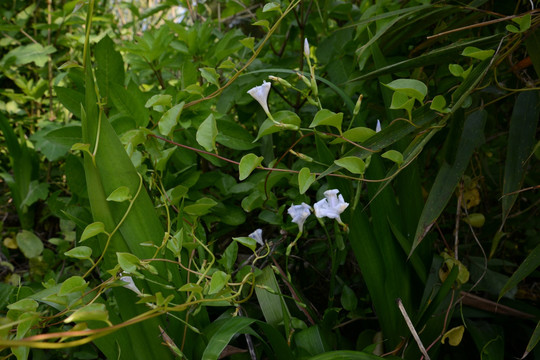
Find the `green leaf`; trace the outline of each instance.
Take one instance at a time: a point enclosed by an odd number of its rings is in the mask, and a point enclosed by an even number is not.
[[[201,75],[206,81],[219,87],[219,75],[214,68],[207,67],[203,68],[198,68],[201,73]]]
[[[126,186],[121,186],[116,189],[107,197],[106,201],[123,202],[129,200],[133,197],[130,193],[130,189]]]
[[[129,273],[135,273],[137,269],[137,266],[140,265],[140,261],[138,257],[130,253],[124,253],[116,252],[118,263],[123,270]]]
[[[32,232],[25,230],[23,230],[16,235],[16,239],[17,245],[22,252],[26,258],[30,259],[38,257],[43,251],[44,247],[42,241]]]
[[[443,336],[440,343],[444,344],[446,339],[448,339],[448,343],[452,346],[458,346],[461,342],[464,332],[465,328],[462,324],[461,326],[455,327],[447,331]]]
[[[78,292],[83,292],[88,286],[88,282],[87,282],[80,276],[72,276],[64,281],[62,284],[58,293],[58,296],[63,296],[71,293]]]
[[[201,124],[198,129],[196,133],[196,139],[199,144],[208,151],[212,151],[216,149],[215,141],[218,131],[215,118],[213,114],[210,114]]]
[[[266,4],[265,5],[263,8],[263,12],[265,12],[276,11],[281,12],[280,4],[275,2],[271,2]]]
[[[227,320],[214,334],[210,339],[202,355],[202,360],[217,360],[223,352],[223,351],[234,335],[238,333],[256,321],[253,319],[242,317],[232,317]]]
[[[540,321],[539,321],[527,345],[526,350],[521,359],[523,359],[535,348],[538,343],[540,339]]]
[[[364,174],[365,170],[365,162],[361,159],[359,157],[353,156],[348,156],[334,161],[335,164],[342,167],[355,174]]]
[[[354,292],[349,286],[345,285],[344,285],[342,290],[341,299],[341,303],[344,309],[348,311],[352,311],[356,309],[358,302],[357,298]]]
[[[241,38],[240,43],[249,49],[253,51],[254,51],[254,40],[256,40],[252,37],[248,37],[243,39],[242,40]]]
[[[411,252],[412,253],[416,247],[424,237],[434,221],[439,217],[452,195],[462,175],[467,167],[474,150],[484,142],[484,128],[487,116],[485,111],[480,110],[469,115],[465,121],[461,137],[458,144],[454,162],[452,165],[445,162],[442,166],[431,189],[427,200],[419,220]]]
[[[64,255],[69,257],[83,260],[85,259],[89,259],[91,258],[92,250],[90,247],[84,246],[78,246],[66,252],[64,252]]]
[[[77,310],[67,318],[64,321],[64,323],[76,322],[91,321],[89,320],[97,321],[101,321],[110,324],[108,317],[109,317],[108,312],[106,309],[105,304],[97,303],[92,303],[81,308]]]
[[[501,290],[499,294],[499,301],[504,295],[504,294],[513,288],[527,276],[534,271],[540,266],[540,245],[537,245],[529,254],[510,278]]]
[[[186,103],[182,102],[174,106],[170,109],[166,111],[158,122],[158,126],[160,134],[167,136],[169,135],[176,125],[181,114],[185,104]]]
[[[321,125],[327,125],[335,127],[341,134],[341,128],[343,117],[343,113],[335,113],[327,109],[323,109],[318,111],[309,127],[312,128]]]
[[[252,153],[243,156],[240,161],[239,166],[239,180],[241,181],[247,178],[255,168],[257,168],[262,162],[264,158],[262,156],[258,156]]]
[[[297,114],[290,111],[284,110],[273,114],[274,118],[279,124],[275,124],[272,120],[268,119],[264,121],[259,130],[257,137],[255,141],[266,135],[281,131],[282,130],[291,130],[295,131],[298,130],[301,123],[301,121]]]
[[[40,68],[44,67],[49,59],[48,55],[57,51],[51,44],[45,47],[39,44],[33,43],[32,44],[19,46],[12,50],[4,56],[0,62],[0,65],[7,66],[12,62],[18,66],[27,64],[33,62]]]
[[[508,145],[505,163],[504,174],[502,206],[503,220],[503,225],[519,194],[506,195],[516,191],[520,188],[526,168],[525,164],[533,149],[535,142],[535,135],[540,115],[540,97],[537,91],[527,91],[519,94],[515,102],[510,121],[510,126],[508,138]]]
[[[88,239],[101,233],[105,233],[104,223],[100,222],[95,222],[86,226],[86,227],[81,236],[80,242],[82,242]]]
[[[196,216],[201,216],[206,214],[209,213],[211,208],[217,205],[216,201],[212,199],[207,197],[203,197],[195,202],[195,203],[184,207],[183,210],[188,214]]]
[[[409,116],[410,119],[411,117],[411,112],[413,108],[415,102],[415,98],[410,98],[406,95],[402,93],[398,92],[395,92],[392,97],[392,101],[391,104],[390,109],[402,109],[406,110]]]
[[[146,102],[145,107],[148,108],[156,106],[166,106],[170,105],[172,100],[172,96],[170,95],[163,94],[159,94],[153,96]]]
[[[519,29],[512,25],[507,25],[506,28],[509,31],[515,33],[521,33],[526,31],[530,28],[531,24],[531,14],[529,13],[521,17],[513,18],[512,21],[513,21],[519,25]]]
[[[54,86],[54,91],[58,99],[66,109],[70,111],[74,116],[80,119],[81,117],[81,106],[84,102],[84,94],[69,88]]]
[[[286,318],[290,318],[290,314],[286,304],[280,295],[280,290],[276,279],[275,274],[270,266],[266,266],[262,271],[262,273],[256,277],[256,283],[259,285],[264,286],[264,288],[256,287],[255,290],[258,301],[262,312],[267,323],[273,326],[278,326],[278,324],[283,324]]]
[[[203,289],[202,286],[199,285],[194,283],[188,283],[184,285],[179,289],[177,290],[182,291],[189,292],[202,293]]]
[[[12,310],[16,310],[26,312],[33,312],[37,310],[39,304],[36,301],[31,299],[25,298],[7,306],[8,309]]]
[[[457,64],[449,64],[448,67],[450,72],[453,76],[460,77],[463,75],[464,71],[463,67],[461,65]]]
[[[478,48],[471,46],[465,48],[461,54],[461,55],[478,59],[480,60],[484,60],[488,58],[492,57],[495,52],[495,50],[482,50]]]
[[[332,360],[336,359],[343,360],[381,360],[381,357],[365,352],[354,351],[348,350],[340,350],[334,351],[325,352],[321,354],[311,357],[310,360]]]
[[[398,168],[403,162],[403,154],[395,150],[389,150],[382,154],[381,157],[388,159],[392,161],[398,165]]]
[[[371,137],[377,133],[374,130],[366,127],[356,127],[343,132],[342,136],[346,139],[353,142],[363,142],[367,140]],[[341,143],[346,142],[343,138],[337,138],[330,142],[330,144],[337,144]]]
[[[21,207],[26,206],[30,206],[35,203],[39,200],[44,200],[47,198],[49,185],[48,183],[40,183],[36,180],[33,180],[29,185],[27,195],[21,203]]]
[[[449,108],[446,108],[446,99],[441,95],[437,95],[432,101],[431,106],[430,104],[430,109],[436,111],[446,113],[444,112],[449,112]]]
[[[269,21],[267,20],[258,20],[251,25],[256,26],[261,26],[269,30]]]
[[[394,91],[406,95],[411,98],[417,99],[422,104],[424,99],[427,94],[427,86],[422,82],[418,80],[412,79],[398,79],[386,84],[382,84]]]
[[[309,168],[305,167],[303,168],[302,168],[298,174],[298,181],[300,194],[304,194],[309,188],[311,184],[315,181],[316,176],[315,174],[311,174]]]
[[[253,251],[255,251],[257,244],[256,240],[252,238],[248,237],[234,237],[233,240],[238,242],[243,245],[249,248]]]
[[[228,281],[230,277],[230,275],[225,273],[225,272],[219,270],[215,272],[212,275],[210,283],[210,288],[208,294],[210,295],[215,294],[222,290],[224,288]]]

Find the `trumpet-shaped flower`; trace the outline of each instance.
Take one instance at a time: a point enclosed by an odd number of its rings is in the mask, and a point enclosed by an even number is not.
[[[264,241],[262,235],[262,229],[256,229],[253,233],[249,234],[248,237],[254,239],[258,244],[263,245],[264,245]]]
[[[292,221],[298,225],[300,232],[303,232],[303,227],[304,223],[307,218],[311,213],[311,208],[308,204],[303,203],[299,205],[292,205],[288,210],[288,214],[293,218]]]
[[[257,100],[262,107],[266,114],[271,118],[267,102],[268,95],[271,87],[271,83],[269,82],[263,81],[263,85],[257,86],[253,88],[246,92],[249,94],[256,100]]]
[[[138,295],[140,296],[144,295],[142,293],[135,284],[131,276],[123,276],[119,278],[121,279],[120,280],[127,283],[126,285],[123,285],[123,287],[128,289],[134,292]]]
[[[343,197],[340,193],[338,197],[339,189],[332,189],[324,192],[325,198],[321,200],[314,204],[315,215],[319,218],[326,217],[330,218],[335,219],[341,224],[343,224],[341,220],[340,215],[349,205],[349,203],[345,202]]]
[[[309,43],[306,37],[304,40],[304,53],[305,57],[309,59],[310,55],[310,52]]]
[[[381,125],[380,120],[377,120],[376,129],[375,128],[376,133],[380,132],[382,128],[381,129]]]

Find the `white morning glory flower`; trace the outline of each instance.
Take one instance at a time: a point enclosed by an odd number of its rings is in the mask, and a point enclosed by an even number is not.
[[[305,38],[304,41],[304,56],[305,54],[306,58],[309,58],[310,56],[310,51],[309,44],[307,38]]]
[[[308,216],[311,214],[311,208],[308,204],[303,203],[299,205],[292,205],[288,210],[288,214],[293,218],[291,222],[297,223],[300,231],[301,233],[303,230],[303,225]]]
[[[381,129],[381,125],[380,120],[377,120],[376,128],[375,132],[376,130],[376,133],[380,132],[382,128]]]
[[[341,193],[338,197],[339,189],[332,189],[324,192],[325,198],[321,200],[314,204],[315,215],[319,218],[326,217],[330,218],[335,219],[341,224],[343,224],[340,218],[340,214],[349,206],[349,203],[345,202]]]
[[[246,92],[249,94],[256,100],[257,100],[262,107],[266,114],[271,118],[267,102],[268,95],[271,87],[271,83],[263,80],[263,84],[259,86],[257,86],[253,88]]]
[[[253,239],[256,240],[257,243],[261,245],[264,245],[264,241],[262,235],[262,229],[256,229],[253,233],[249,234],[248,237]]]
[[[142,292],[138,289],[133,280],[131,276],[124,276],[120,277],[120,280],[127,283],[126,285],[123,285],[123,287],[133,291],[134,292],[138,295],[141,296],[143,295]]]

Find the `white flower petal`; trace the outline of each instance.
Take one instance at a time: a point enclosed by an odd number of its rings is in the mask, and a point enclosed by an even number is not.
[[[125,282],[128,284],[124,285],[122,286],[134,292],[138,295],[140,296],[144,295],[142,293],[135,284],[131,276],[124,276],[120,277],[120,280]]]
[[[382,128],[381,129],[381,125],[380,120],[377,120],[376,128],[375,132],[376,130],[376,133],[380,132]]]
[[[305,54],[306,58],[309,58],[310,56],[310,52],[309,43],[306,37],[304,40],[304,56]]]
[[[261,245],[264,245],[264,241],[262,235],[262,229],[256,229],[255,231],[248,235],[248,237],[253,239],[256,240],[257,243]]]
[[[263,81],[263,85],[257,86],[246,92],[251,95],[254,99],[258,101],[261,106],[262,106],[265,113],[269,114],[269,108],[268,110],[267,100],[269,92],[271,87],[271,83],[269,82]]]
[[[311,214],[311,208],[308,204],[303,203],[299,205],[292,205],[288,210],[288,214],[293,218],[292,221],[298,225],[300,232],[304,231],[303,230],[303,225],[308,216]]]
[[[338,220],[341,224],[340,214],[349,206],[349,203],[345,202],[343,197],[340,193],[338,197],[339,189],[332,189],[324,192],[325,198],[317,202],[314,206],[315,211],[315,215],[319,218],[326,217]]]

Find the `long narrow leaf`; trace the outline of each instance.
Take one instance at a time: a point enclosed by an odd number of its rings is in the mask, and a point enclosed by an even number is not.
[[[202,360],[217,360],[223,351],[234,335],[250,325],[256,320],[252,319],[243,317],[235,317],[228,319],[228,321],[220,327],[218,331],[213,335],[209,341],[207,346],[202,356]]]

